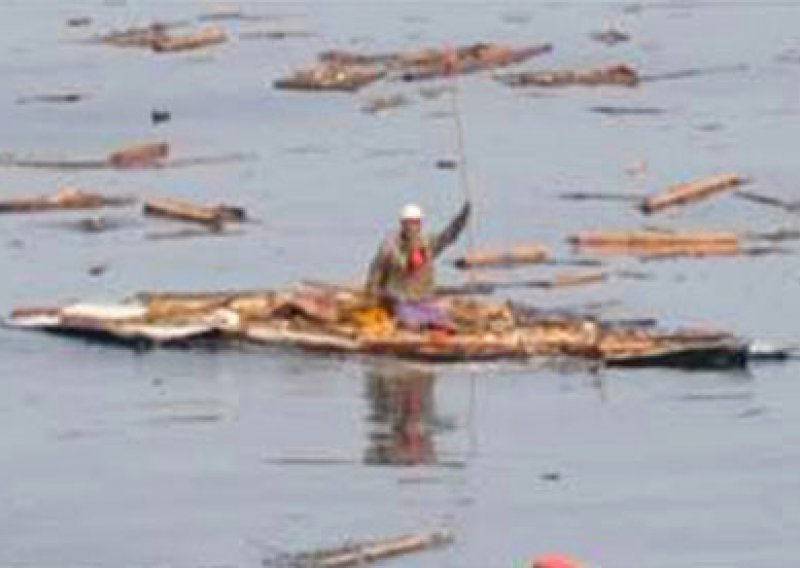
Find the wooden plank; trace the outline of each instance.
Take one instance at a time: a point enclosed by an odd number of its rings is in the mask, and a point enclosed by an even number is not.
[[[667,208],[698,201],[705,199],[712,195],[737,187],[745,182],[744,178],[735,173],[721,173],[701,179],[673,186],[662,192],[644,199],[639,206],[640,210],[645,213],[653,213]]]
[[[145,214],[173,219],[199,223],[214,229],[221,229],[224,223],[232,221],[237,222],[245,220],[246,214],[243,208],[225,205],[207,206],[198,206],[187,201],[170,198],[150,198],[145,202],[143,210]]]
[[[122,206],[131,204],[134,200],[128,197],[110,197],[83,191],[76,188],[66,187],[59,190],[56,194],[49,196],[38,196],[26,198],[18,198],[0,201],[0,213],[26,213],[59,210],[94,209],[104,207]]]
[[[620,63],[598,68],[575,70],[555,70],[524,72],[501,75],[496,76],[497,80],[511,87],[537,86],[542,87],[557,87],[575,85],[597,86],[602,85],[615,85],[633,87],[639,83],[639,77],[635,68],[627,64]]]
[[[174,35],[166,33],[158,34],[153,37],[151,43],[151,48],[157,53],[184,51],[197,49],[223,43],[227,41],[227,36],[224,30],[218,26],[209,26],[197,30],[191,33],[183,35]]]
[[[151,166],[168,157],[170,150],[169,144],[165,142],[148,142],[129,146],[108,154],[107,161],[113,167],[122,169],[129,168],[147,167]]]
[[[496,249],[478,249],[469,251],[463,256],[455,260],[454,264],[458,268],[463,269],[475,267],[500,266],[511,266],[519,264],[538,263],[547,260],[549,253],[545,246],[535,243],[523,243],[504,250]]]

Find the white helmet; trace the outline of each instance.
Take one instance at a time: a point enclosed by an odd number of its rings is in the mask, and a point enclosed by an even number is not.
[[[423,214],[422,210],[418,205],[414,204],[407,204],[402,208],[401,213],[401,220],[415,220],[419,221],[423,218]]]

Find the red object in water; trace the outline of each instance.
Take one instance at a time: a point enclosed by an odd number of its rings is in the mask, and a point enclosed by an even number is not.
[[[562,554],[545,554],[534,559],[531,568],[585,568],[584,565],[573,558]]]

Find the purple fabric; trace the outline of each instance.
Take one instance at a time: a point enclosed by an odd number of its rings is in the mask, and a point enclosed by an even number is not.
[[[447,328],[452,327],[452,323],[442,308],[434,302],[422,300],[423,301],[402,301],[398,302],[395,308],[395,315],[400,325],[407,328],[414,329],[422,329],[434,327],[439,328]]]

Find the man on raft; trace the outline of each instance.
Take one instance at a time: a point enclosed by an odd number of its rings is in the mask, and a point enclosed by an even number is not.
[[[399,325],[411,329],[452,329],[452,323],[435,299],[435,279],[434,260],[450,245],[454,243],[465,227],[471,211],[471,204],[467,202],[442,232],[429,234],[422,231],[423,214],[421,208],[414,204],[405,205],[401,212],[399,230],[383,241],[370,265],[365,291],[391,312]]]

